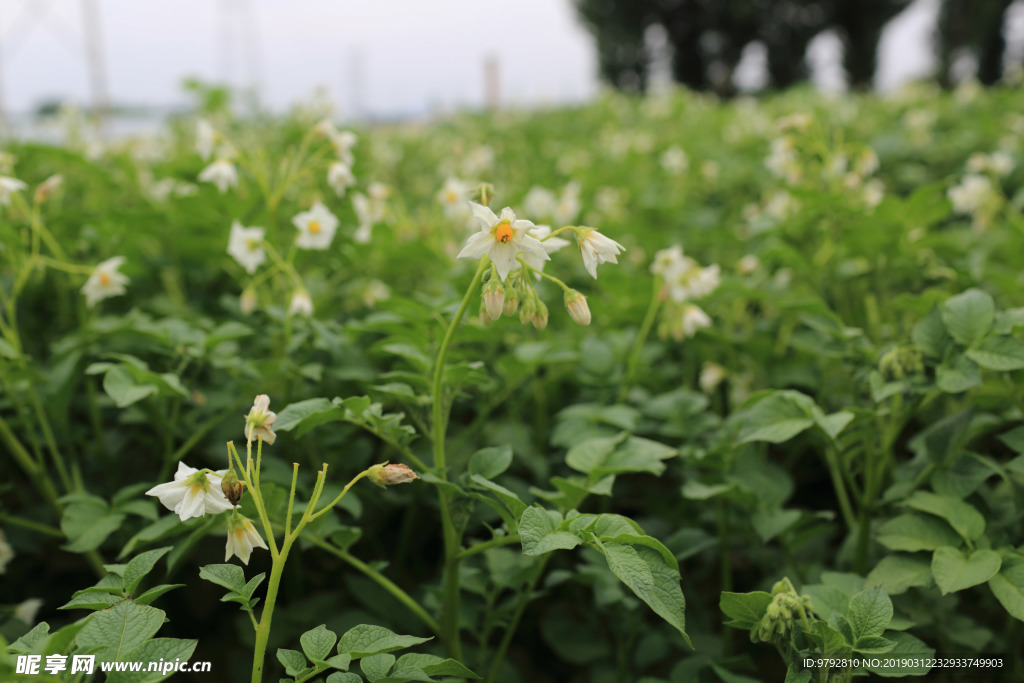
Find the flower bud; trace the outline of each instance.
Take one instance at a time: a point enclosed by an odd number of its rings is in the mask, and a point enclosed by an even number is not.
[[[243,314],[248,315],[254,312],[258,304],[258,300],[255,291],[250,288],[246,288],[242,293],[240,297],[239,304],[240,309]]]
[[[485,304],[481,301],[479,309],[479,317],[481,322],[484,326],[488,326],[492,325],[494,321],[491,317],[487,311]]]
[[[521,323],[525,325],[531,323],[537,311],[537,298],[531,294],[522,302],[522,304],[519,311]]]
[[[493,278],[484,285],[482,293],[482,298],[488,314],[492,319],[496,320],[501,317],[503,310],[505,298],[504,288],[501,281]]]
[[[543,330],[547,327],[549,315],[547,306],[543,301],[537,300],[537,310],[532,320],[533,326],[538,330]]]
[[[265,444],[272,445],[276,439],[276,435],[273,431],[273,426],[276,420],[276,413],[269,410],[270,398],[266,395],[258,395],[254,401],[253,407],[246,416],[246,422],[245,433],[248,440],[256,440],[260,436]]]
[[[232,505],[237,506],[240,501],[244,491],[244,487],[241,481],[240,482],[233,467],[224,477],[221,482],[221,490]]]
[[[580,325],[587,326],[591,324],[591,313],[585,296],[573,289],[568,289],[564,295],[564,303],[573,321]]]
[[[512,317],[516,313],[519,307],[519,299],[517,291],[514,287],[506,285],[505,290],[505,297],[503,309],[504,315]]]
[[[55,174],[43,181],[36,189],[34,198],[36,203],[44,203],[63,183],[63,176],[59,174]]]
[[[420,478],[412,469],[403,464],[391,464],[385,463],[372,466],[369,470],[367,476],[371,482],[383,488],[388,486],[411,482]]]

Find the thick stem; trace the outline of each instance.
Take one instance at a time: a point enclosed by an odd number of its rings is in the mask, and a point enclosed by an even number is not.
[[[480,261],[477,270],[443,339],[434,368],[432,388],[432,430],[434,465],[437,475],[443,480],[447,481],[445,443],[447,420],[443,385],[445,361],[456,331],[482,278],[488,260],[485,256]],[[442,618],[442,630],[445,647],[450,656],[461,660],[461,644],[459,638],[459,561],[457,557],[459,550],[458,535],[452,520],[448,496],[444,488],[439,486],[438,491],[445,551],[445,594]]]
[[[262,683],[262,676],[266,649],[279,587],[283,571],[291,545],[287,537],[283,543],[280,553],[274,558],[268,584],[268,588],[255,638],[252,673],[251,679],[252,683]]]
[[[625,400],[632,382],[643,346],[649,335],[658,311],[662,302],[661,295],[662,284],[660,277],[655,276],[652,295],[650,303],[627,360],[626,367],[618,397],[620,403]]]

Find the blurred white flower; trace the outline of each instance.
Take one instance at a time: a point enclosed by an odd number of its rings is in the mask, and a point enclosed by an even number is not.
[[[374,224],[382,220],[386,212],[386,205],[384,201],[367,196],[356,192],[352,197],[353,207],[359,221],[359,226],[354,236],[354,240],[358,243],[368,243],[372,236],[372,229]]]
[[[164,506],[179,515],[181,522],[193,517],[200,517],[208,513],[215,514],[229,510],[233,507],[224,495],[221,489],[222,478],[227,471],[207,472],[193,468],[180,462],[172,482],[158,485],[148,490],[145,494],[157,497]]]
[[[580,188],[578,183],[573,182],[568,184],[563,191],[557,202],[551,215],[552,220],[555,225],[562,226],[568,225],[574,221],[579,213],[580,209],[580,205],[579,196]]]
[[[579,228],[576,232],[576,239],[580,249],[585,268],[596,280],[597,276],[597,266],[602,263],[609,262],[617,265],[617,254],[625,251],[625,247],[613,240],[603,235],[594,228]]]
[[[298,315],[307,317],[312,315],[313,311],[313,305],[310,297],[307,291],[303,289],[299,289],[294,292],[290,301],[289,310],[289,315]]]
[[[198,177],[199,181],[213,183],[218,189],[222,193],[226,192],[228,188],[236,186],[238,182],[238,174],[232,162],[221,157],[202,170]]]
[[[869,208],[873,208],[882,202],[885,196],[885,186],[883,182],[876,178],[867,182],[864,187],[864,202]]]
[[[677,145],[673,145],[664,151],[660,158],[660,164],[663,169],[671,175],[678,175],[687,171],[689,167],[689,161],[688,157],[683,149]]]
[[[259,266],[265,261],[266,255],[263,245],[264,229],[260,227],[244,227],[236,219],[231,226],[229,242],[227,252],[250,274],[254,273]]]
[[[680,244],[657,252],[651,267],[652,272],[663,277],[668,296],[674,301],[679,302],[702,298],[712,293],[720,284],[719,266],[715,264],[704,269],[694,259],[684,256]]]
[[[292,219],[293,224],[299,231],[299,235],[296,240],[296,245],[301,248],[306,249],[322,250],[328,248],[332,241],[338,226],[338,220],[319,200],[307,211],[298,214]]]
[[[42,203],[48,200],[63,184],[64,180],[62,174],[55,174],[50,176],[37,186],[34,197],[37,203]]]
[[[554,193],[545,188],[533,185],[527,193],[523,201],[523,207],[525,212],[529,215],[542,218],[548,218],[552,216],[558,201]]]
[[[356,180],[351,170],[350,166],[341,161],[335,161],[328,167],[327,182],[339,196],[343,196],[348,188],[355,185]]]
[[[118,256],[107,260],[99,264],[82,287],[81,291],[86,297],[87,306],[91,308],[98,302],[104,299],[120,295],[126,292],[126,284],[131,280],[117,270],[124,262],[126,258]]]
[[[438,200],[442,205],[445,216],[449,218],[466,218],[472,214],[468,199],[470,188],[465,182],[454,177],[448,177],[438,194]]]
[[[237,556],[246,566],[254,548],[268,549],[266,544],[250,520],[239,513],[235,510],[229,518],[228,523],[226,548],[224,561],[226,562],[233,556]]]
[[[19,179],[7,176],[0,176],[0,205],[6,205],[10,204],[12,194],[20,191],[26,188],[26,184]]]
[[[983,208],[993,195],[994,191],[992,184],[988,177],[975,174],[966,175],[958,186],[951,187],[948,191],[948,196],[953,205],[956,212],[964,214],[972,214]]]
[[[726,371],[721,365],[711,362],[705,362],[700,373],[698,384],[703,392],[711,394],[724,379],[726,375]]]
[[[329,136],[337,156],[340,161],[350,167],[354,164],[354,157],[352,150],[358,139],[357,135],[350,131],[342,131]]]
[[[494,164],[495,156],[493,151],[490,147],[484,146],[480,146],[475,148],[469,152],[463,161],[462,166],[463,174],[468,177],[477,178],[484,176],[489,173]]]
[[[687,304],[682,308],[681,319],[681,329],[683,337],[692,337],[700,329],[705,328],[711,325],[711,320],[707,314],[698,306],[694,304]]]
[[[209,159],[213,153],[218,140],[218,136],[216,130],[208,120],[200,118],[196,123],[196,149],[199,155],[204,161]]]
[[[517,218],[509,206],[502,209],[500,219],[490,208],[470,202],[474,215],[478,219],[482,226],[480,231],[470,236],[465,246],[458,254],[458,258],[481,258],[486,253],[497,270],[500,278],[503,282],[510,271],[518,266],[517,255],[521,253],[543,261],[550,259],[542,244],[528,232],[536,226],[530,221]]]
[[[239,304],[240,309],[243,314],[248,315],[255,311],[258,304],[258,299],[256,293],[253,289],[247,287],[240,295]]]
[[[14,617],[30,625],[34,625],[39,610],[45,602],[39,598],[30,598],[23,601],[17,605],[14,611]]]
[[[757,255],[749,254],[741,258],[737,263],[736,269],[739,274],[744,275],[749,275],[756,271],[760,264]]]

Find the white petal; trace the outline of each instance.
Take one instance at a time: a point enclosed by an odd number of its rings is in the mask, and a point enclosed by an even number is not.
[[[518,251],[517,246],[511,242],[504,244],[498,242],[494,242],[489,253],[490,258],[499,274],[500,279],[504,281],[511,270],[518,266],[518,262],[516,258]]]
[[[466,244],[459,254],[457,258],[479,258],[486,254],[495,242],[489,230],[483,230],[474,234],[469,237]]]
[[[473,212],[473,215],[482,223],[483,227],[488,228],[492,227],[498,223],[499,219],[490,208],[473,202],[469,202]]]

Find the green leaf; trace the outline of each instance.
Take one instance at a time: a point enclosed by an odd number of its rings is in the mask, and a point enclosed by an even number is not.
[[[199,577],[233,591],[240,593],[244,591],[246,584],[242,568],[237,565],[231,564],[213,564],[200,567]]]
[[[1016,619],[1024,621],[1024,563],[1008,567],[1004,566],[1001,571],[990,579],[988,583],[990,590],[1007,612]]]
[[[338,644],[338,654],[348,654],[355,659],[406,648],[426,642],[432,639],[403,635],[398,635],[384,627],[372,625],[360,625],[351,629],[342,636]]]
[[[512,447],[508,444],[497,447],[492,447],[481,449],[472,455],[468,464],[469,475],[478,475],[488,480],[492,480],[506,471],[512,462],[513,456]]]
[[[614,437],[601,437],[588,439],[572,446],[568,451],[566,457],[566,463],[569,467],[588,475],[592,470],[603,462],[627,436],[627,432],[621,432]]]
[[[295,676],[308,669],[308,664],[305,656],[300,652],[294,650],[279,648],[276,654],[278,660],[284,667],[286,673],[290,676]]]
[[[154,600],[173,589],[185,586],[185,584],[162,584],[151,588],[133,599],[140,604],[151,604]]]
[[[123,574],[123,586],[126,593],[130,594],[134,593],[139,584],[142,580],[154,567],[156,563],[160,558],[171,550],[169,546],[148,551],[140,554],[128,562]]]
[[[597,545],[604,555],[613,574],[628,587],[656,613],[677,629],[687,643],[692,647],[689,637],[685,631],[685,600],[679,585],[680,577],[679,572],[666,564],[660,553],[646,547],[626,545],[613,543],[603,544],[597,539]]]
[[[905,593],[910,587],[922,587],[930,585],[932,579],[930,563],[923,559],[914,556],[894,554],[883,558],[868,575],[865,580],[865,585],[871,586],[880,585],[889,596]]]
[[[725,625],[749,631],[759,625],[772,599],[771,593],[757,591],[748,593],[721,592],[719,607],[730,619]]]
[[[818,426],[834,441],[838,435],[855,417],[853,413],[846,410],[827,415],[815,416],[815,420]]]
[[[391,669],[396,660],[395,656],[387,653],[383,653],[370,656],[364,657],[360,663],[361,669],[368,680],[372,682],[383,680]]]
[[[937,584],[943,595],[962,590],[988,581],[999,572],[1002,560],[997,552],[985,549],[975,551],[969,557],[965,557],[957,548],[947,546],[936,549],[932,558],[931,570]]]
[[[97,549],[109,535],[119,529],[126,515],[111,513],[103,499],[91,496],[66,506],[60,525],[69,542],[61,547],[71,552],[82,553]]]
[[[652,537],[642,534],[629,532],[610,535],[597,533],[600,539],[603,543],[615,543],[644,546],[653,549],[661,555],[664,562],[678,573],[679,569],[678,562],[673,554],[658,540]],[[609,515],[601,515],[601,517],[605,517]]]
[[[936,384],[939,389],[947,393],[960,393],[981,385],[981,375],[978,365],[965,356],[958,356],[949,364],[944,364],[936,367]]]
[[[822,654],[827,657],[848,655],[852,650],[845,637],[842,633],[823,621],[815,621],[812,625],[812,633],[820,644]]]
[[[757,441],[765,441],[771,443],[783,443],[816,424],[806,403],[811,400],[799,392],[785,391],[778,391],[762,399],[743,412],[740,421],[739,444]]]
[[[119,408],[125,408],[145,398],[158,392],[158,387],[153,384],[138,384],[133,374],[125,365],[116,365],[109,368],[105,374],[103,382],[103,389]]]
[[[83,609],[102,610],[122,600],[123,597],[112,595],[107,591],[91,589],[77,592],[67,603],[57,609]]]
[[[275,431],[285,432],[290,431],[301,425],[307,427],[335,420],[341,420],[343,415],[342,410],[336,406],[329,400],[325,398],[313,398],[287,405],[278,413],[274,426]],[[303,425],[307,420],[311,421],[309,425]]]
[[[582,542],[580,538],[574,534],[567,531],[559,531],[558,528],[562,521],[561,515],[557,512],[534,506],[526,509],[520,518],[519,531],[524,555],[540,555],[559,549],[566,550],[575,548]]]
[[[985,339],[977,348],[967,350],[966,355],[982,367],[998,371],[1009,371],[1024,369],[1024,343],[1013,337],[999,336]]]
[[[919,639],[906,632],[889,632],[886,637],[897,644],[886,653],[885,664],[876,668],[868,667],[868,671],[883,677],[925,676],[929,671],[929,667],[923,665],[924,661],[935,657],[935,651]]]
[[[322,624],[313,629],[303,633],[300,637],[300,641],[302,649],[308,659],[314,663],[325,661],[330,654],[337,641],[337,635],[328,629]]]
[[[876,587],[859,592],[851,598],[846,616],[855,640],[867,637],[881,636],[892,619],[893,613],[892,601],[881,587]]]
[[[145,662],[147,667],[150,662],[158,663],[162,660],[168,664],[178,661],[188,661],[192,656],[198,643],[198,640],[171,638],[153,638],[121,656],[119,661]],[[166,674],[159,671],[121,672],[112,672],[108,674],[106,680],[110,683],[155,683],[169,678],[176,672],[169,670]]]
[[[882,654],[890,651],[898,644],[894,641],[878,636],[865,636],[856,640],[853,649],[857,652],[867,654]]]
[[[942,306],[941,311],[942,319],[949,334],[958,342],[965,345],[970,345],[979,340],[988,332],[994,322],[995,314],[995,305],[991,295],[979,289],[969,289],[963,293],[949,298]]]
[[[978,539],[985,531],[985,519],[976,508],[952,496],[940,495],[924,491],[917,491],[904,501],[904,505],[945,519],[965,540],[972,541]]]
[[[945,354],[946,349],[952,340],[946,330],[939,308],[935,307],[914,326],[911,335],[912,340],[922,351],[925,355],[934,358],[942,358]]]
[[[165,613],[161,610],[145,605],[140,605],[131,600],[124,600],[111,607],[91,615],[88,622],[76,638],[76,644],[86,649],[100,648],[104,657],[118,659],[125,653],[137,647],[150,638],[160,629],[165,619]]]
[[[516,518],[520,517],[527,508],[526,504],[512,491],[486,479],[478,475],[472,475],[471,480],[475,485],[485,489],[495,495],[508,509]]]
[[[12,652],[22,654],[39,653],[42,649],[50,636],[49,631],[49,625],[45,622],[41,622],[35,626],[12,643],[7,648]]]
[[[444,659],[435,655],[415,653],[409,653],[398,658],[394,668],[395,672],[407,669],[419,669],[430,676],[443,676],[478,679],[482,678],[454,659]]]
[[[908,513],[888,520],[878,528],[877,541],[891,550],[914,552],[924,550],[934,550],[940,547],[959,544],[959,535],[945,522],[933,517]]]
[[[349,672],[344,673],[340,672],[334,672],[327,678],[326,683],[363,683],[363,679],[357,674]]]

